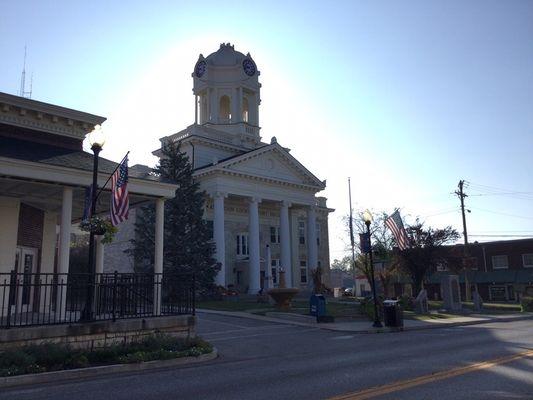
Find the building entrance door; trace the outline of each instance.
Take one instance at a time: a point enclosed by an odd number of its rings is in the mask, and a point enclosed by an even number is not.
[[[17,288],[15,309],[17,313],[23,313],[32,311],[33,300],[35,285],[35,278],[37,263],[37,249],[25,247],[17,247],[15,266],[15,270],[17,273]]]

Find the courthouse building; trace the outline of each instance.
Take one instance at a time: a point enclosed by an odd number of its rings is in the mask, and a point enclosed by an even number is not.
[[[200,55],[192,73],[195,108],[194,123],[181,131],[160,139],[162,145],[169,142],[179,143],[181,151],[187,154],[194,170],[194,176],[208,195],[205,217],[212,226],[217,260],[221,266],[216,283],[223,286],[234,285],[240,292],[257,293],[263,285],[264,277],[272,274],[274,283],[278,282],[280,267],[285,271],[287,285],[305,289],[312,286],[311,271],[321,266],[327,280],[329,270],[328,215],[332,210],[328,208],[324,197],[317,197],[317,193],[325,189],[326,184],[305,167],[274,136],[267,142],[261,141],[259,121],[260,88],[258,68],[251,56],[235,50],[233,45],[221,44],[218,50],[206,57]],[[160,149],[153,153],[160,156]]]

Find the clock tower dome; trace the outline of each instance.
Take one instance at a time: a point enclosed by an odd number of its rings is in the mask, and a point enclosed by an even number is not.
[[[217,51],[206,57],[200,54],[199,58],[195,65],[192,75],[193,79],[193,91],[195,98],[195,123],[239,136],[242,141],[254,146],[260,144],[259,125],[260,84],[258,80],[259,72],[254,61],[249,53],[245,55],[237,50],[229,43],[222,43]]]

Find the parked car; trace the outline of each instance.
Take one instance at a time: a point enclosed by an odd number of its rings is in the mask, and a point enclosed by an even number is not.
[[[352,287],[348,287],[344,289],[344,296],[354,296],[353,289]]]

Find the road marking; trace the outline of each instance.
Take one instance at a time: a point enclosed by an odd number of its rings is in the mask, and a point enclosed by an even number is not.
[[[347,335],[343,336],[337,336],[329,339],[332,340],[345,340],[352,339],[355,337],[352,335]]]
[[[209,339],[209,342],[214,342],[228,340],[247,338],[263,336],[267,336],[288,335],[297,334],[314,331],[320,330],[320,328],[310,328],[312,329],[305,330],[301,330],[293,332],[289,332],[267,333],[262,333],[247,335],[240,335],[236,336],[219,338]]]
[[[529,350],[524,352],[498,358],[488,361],[475,363],[465,367],[461,367],[422,376],[415,378],[375,387],[363,390],[329,398],[328,400],[360,400],[369,399],[413,387],[454,377],[468,373],[486,369],[499,365],[511,362],[518,359],[529,357],[533,357],[533,350]]]
[[[199,332],[201,335],[203,337],[211,335],[219,335],[229,333],[241,332],[245,331],[256,330],[270,330],[285,329],[289,328],[286,326],[261,326],[257,327],[252,327],[233,330],[216,331],[210,332]]]

